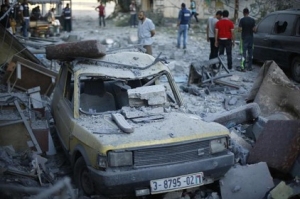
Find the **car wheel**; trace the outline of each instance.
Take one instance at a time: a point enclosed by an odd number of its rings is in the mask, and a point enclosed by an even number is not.
[[[90,174],[83,157],[79,157],[81,158],[78,158],[74,166],[74,176],[75,182],[79,189],[83,191],[86,195],[92,195],[94,192],[94,188],[93,184],[92,179],[90,176]]]
[[[296,57],[293,59],[291,71],[292,75],[291,73],[293,79],[297,82],[300,82],[300,57]]]

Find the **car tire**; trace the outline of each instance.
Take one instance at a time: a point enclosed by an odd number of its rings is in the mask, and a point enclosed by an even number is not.
[[[93,194],[94,192],[94,187],[93,182],[88,169],[86,165],[85,161],[83,157],[79,157],[81,158],[78,158],[74,166],[74,178],[75,182],[79,189],[83,191],[84,193],[85,194],[89,196]]]
[[[291,73],[293,80],[297,81],[295,82],[300,82],[300,57],[295,57],[293,60],[291,69]]]

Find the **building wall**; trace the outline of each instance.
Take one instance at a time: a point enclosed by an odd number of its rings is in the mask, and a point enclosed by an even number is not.
[[[199,13],[198,18],[205,19],[215,14],[217,10],[223,10],[225,9],[229,11],[229,17],[232,18],[234,17],[234,12],[235,0],[195,0],[197,7],[197,12]],[[272,1],[268,0],[239,0],[239,9],[238,18],[242,17],[242,11],[245,7],[249,8],[250,12],[250,16],[257,19],[266,13],[274,11],[274,6]],[[188,9],[190,6],[190,0],[153,0],[153,11],[162,11],[166,17],[176,18],[180,9],[181,3],[185,3]],[[146,6],[147,0],[143,0],[141,3],[144,10],[150,7]]]

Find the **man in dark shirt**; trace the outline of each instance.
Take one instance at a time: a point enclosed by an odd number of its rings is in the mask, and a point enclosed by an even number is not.
[[[181,36],[183,36],[183,49],[186,49],[188,33],[188,29],[189,23],[191,17],[191,13],[187,8],[186,10],[186,6],[183,2],[181,5],[181,10],[179,11],[178,18],[177,27],[179,28],[178,32],[177,41],[177,48],[180,48],[181,40]]]
[[[224,50],[226,50],[227,60],[228,69],[231,70],[232,70],[232,48],[234,45],[235,40],[234,29],[234,25],[232,21],[228,18],[229,14],[228,10],[224,10],[222,14],[223,16],[223,18],[218,21],[215,26],[215,46],[218,47],[219,47],[219,54],[222,55],[224,54]]]
[[[70,6],[69,3],[67,3],[65,8],[63,10],[62,15],[64,18],[64,31],[71,32],[72,28],[71,16],[72,16],[70,7],[68,6]]]
[[[253,45],[253,33],[255,30],[255,21],[253,18],[249,17],[249,12],[248,8],[245,8],[243,11],[244,17],[240,20],[239,25],[239,32],[241,32],[242,44],[242,55],[243,55],[241,63],[241,71],[245,71],[245,62],[247,61],[248,63],[247,70],[252,70],[252,65]],[[247,51],[248,53],[248,60],[247,57]]]
[[[0,18],[2,18],[2,20],[0,22],[1,25],[8,31],[12,34],[12,32],[9,19],[9,13],[6,13],[8,9],[7,5],[3,4],[1,5]]]
[[[28,37],[28,33],[29,25],[30,21],[29,8],[28,0],[24,0],[20,7],[21,17],[22,25],[23,37],[27,38]]]

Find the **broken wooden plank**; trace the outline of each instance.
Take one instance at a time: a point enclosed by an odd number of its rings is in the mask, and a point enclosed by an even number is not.
[[[10,168],[10,167],[6,169],[3,173],[13,175],[19,176],[30,177],[36,179],[37,177],[37,175],[31,174],[27,172],[21,171],[14,168]]]
[[[42,66],[43,65],[36,64],[30,61],[17,56],[14,56],[7,69],[5,74],[3,78],[3,81],[7,83],[9,85],[9,89],[7,90],[10,90],[10,85],[14,85],[15,87],[24,91],[26,91],[29,89],[40,86],[40,94],[50,96],[54,87],[55,82],[52,80],[56,80],[57,73],[50,70]],[[17,76],[17,72],[20,72],[19,76]],[[19,70],[17,70],[17,69],[19,64]]]
[[[74,42],[69,43],[57,44],[58,45],[48,46],[46,48],[46,58],[50,60],[54,59],[56,60],[69,61],[74,59],[78,57],[93,58],[98,58],[102,57],[106,55],[106,47],[99,42],[101,41],[95,40],[88,40],[84,41]]]
[[[31,139],[33,142],[38,154],[41,154],[42,152],[38,142],[37,143],[37,139],[36,139],[32,130],[25,116],[24,117],[23,111],[20,106],[18,101],[16,99],[14,102],[17,109],[21,117],[28,132],[31,138]]]

